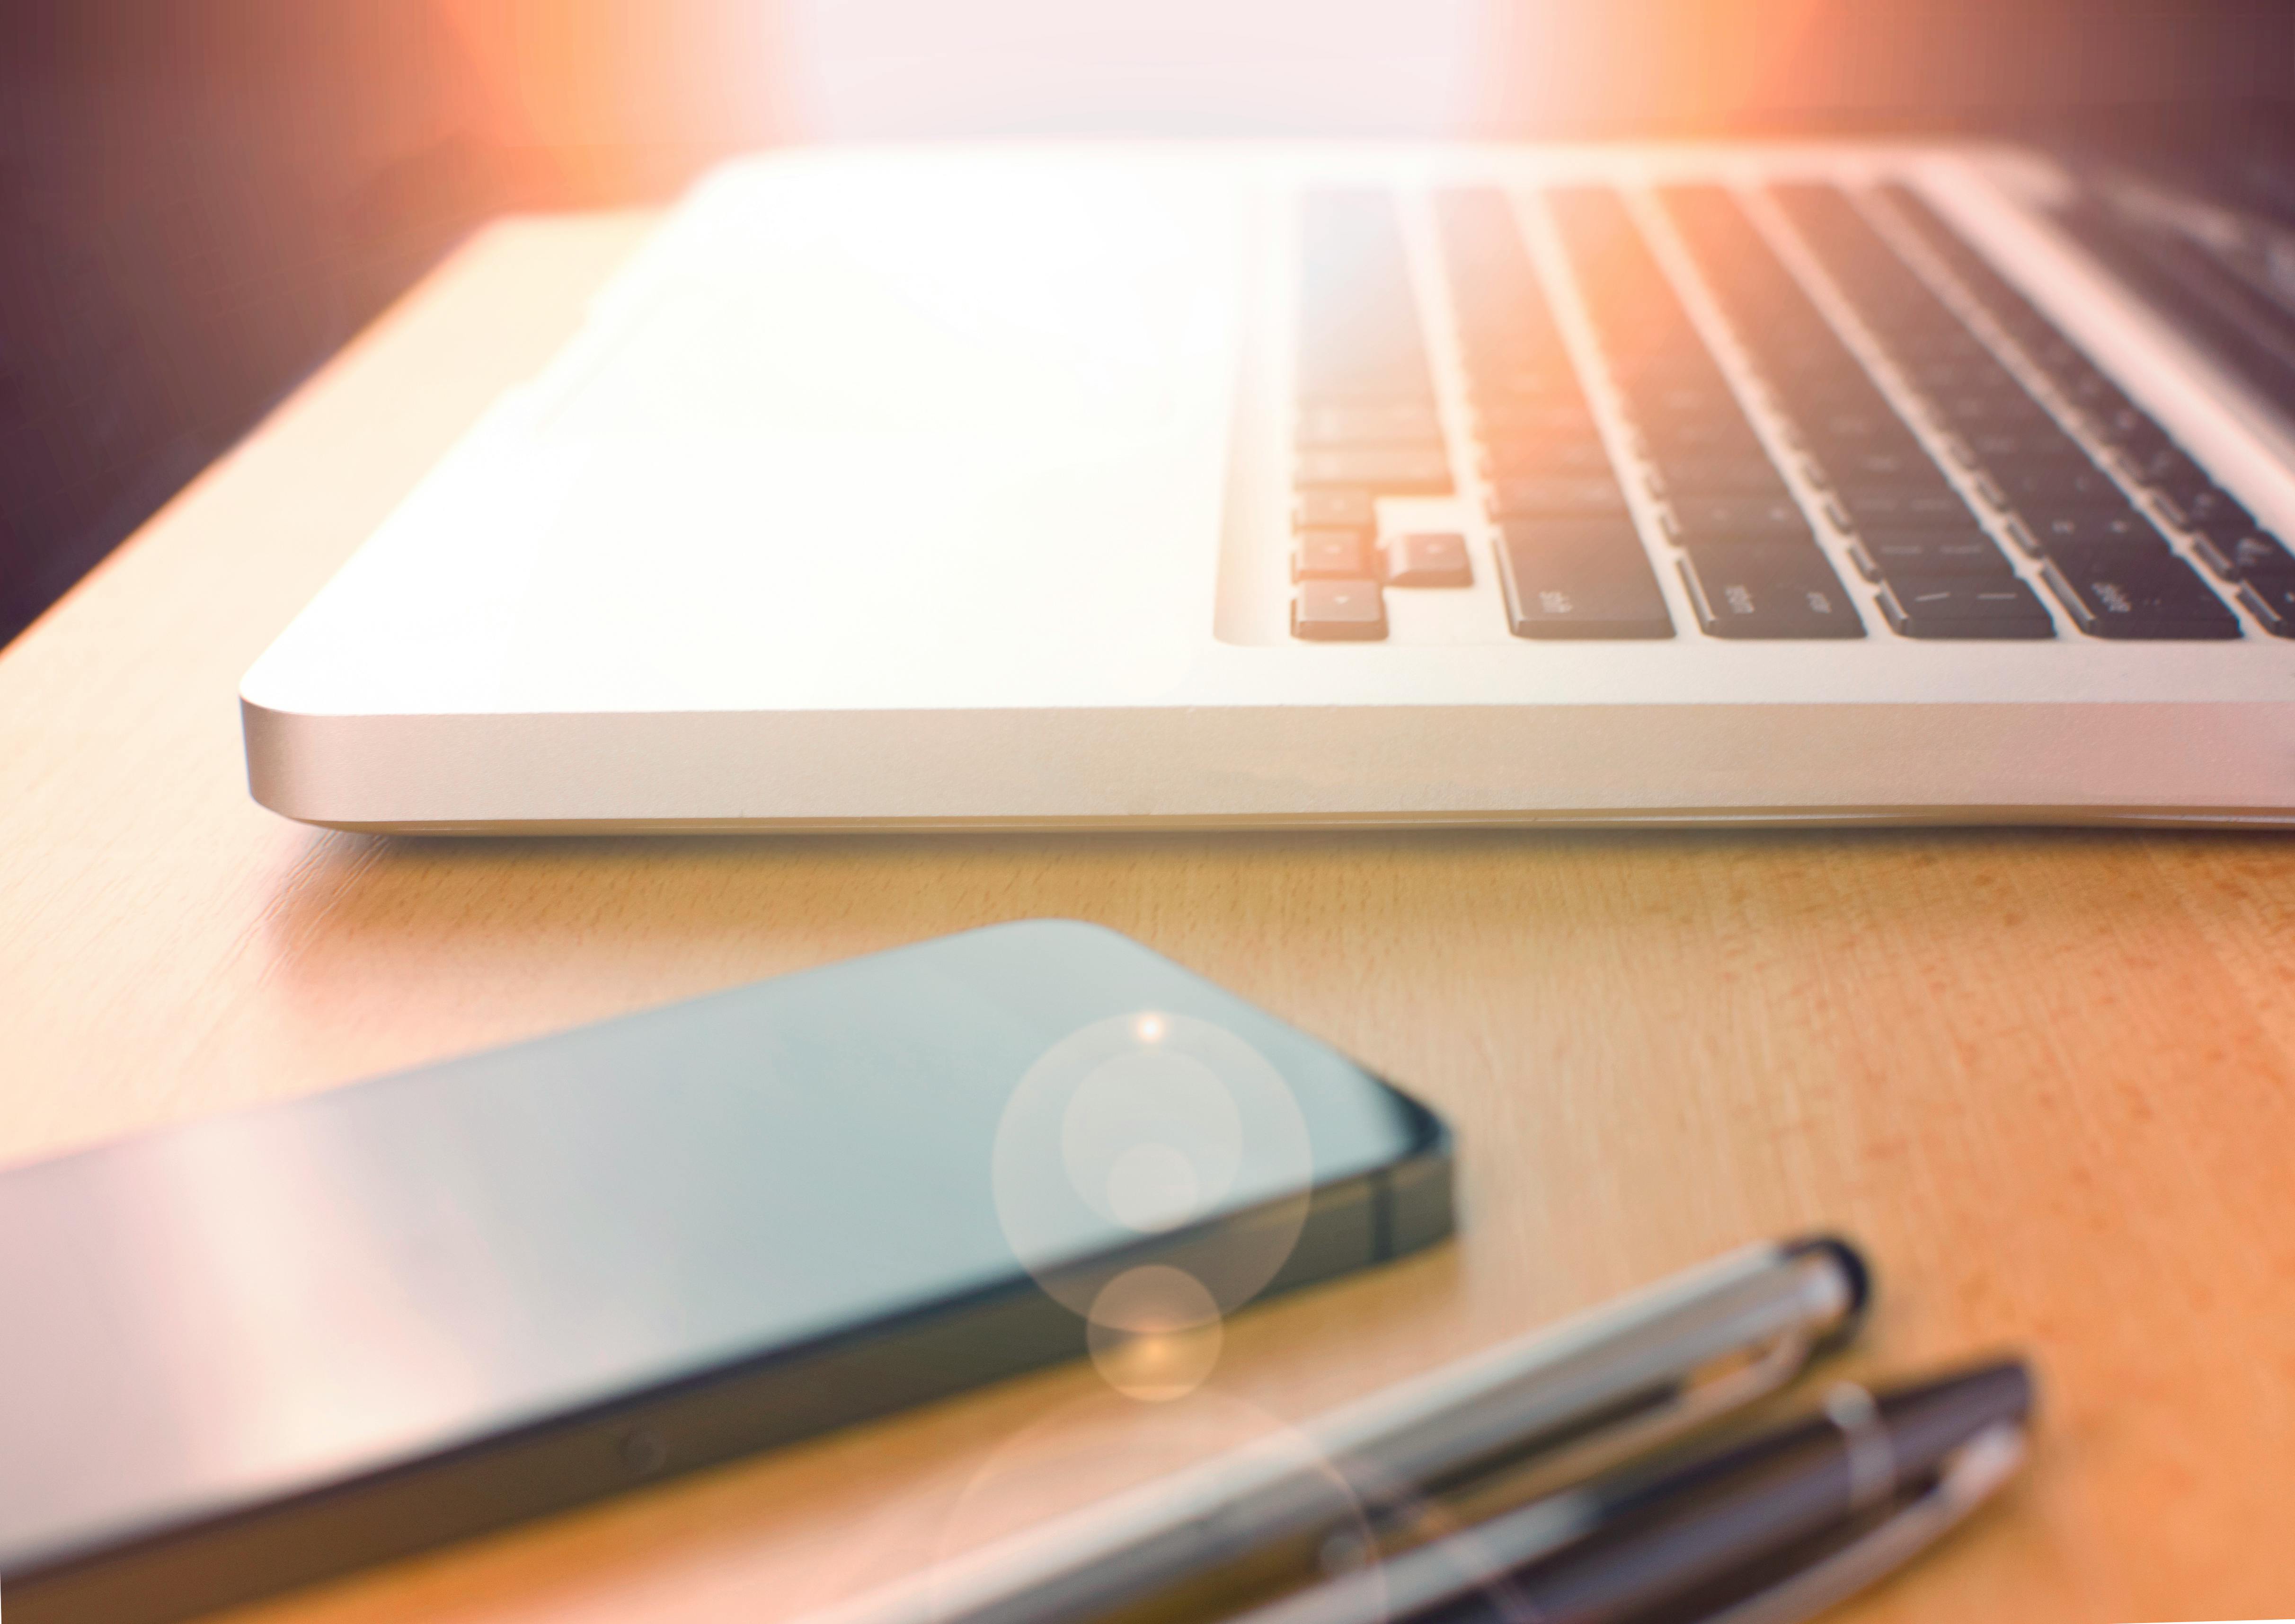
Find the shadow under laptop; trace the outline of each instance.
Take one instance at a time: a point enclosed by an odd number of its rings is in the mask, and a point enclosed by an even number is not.
[[[2164,966],[2185,1019],[2244,1016],[2217,970],[2212,934],[2260,910],[2295,943],[2295,909],[2265,885],[2278,837],[2129,831],[1841,829],[1513,830],[453,839],[315,836],[265,915],[271,980],[303,1008],[376,1023],[375,1060],[404,1065],[976,926],[1027,917],[1071,917],[1114,927],[1442,1100],[1445,1079],[1420,1077],[1433,1051],[1472,1074],[1743,1076],[1760,1114],[1776,1108],[1755,1081],[1765,1057],[1786,1052],[1825,1088],[1885,1075],[1913,1093],[2018,1054],[2035,1077],[2070,1059],[2110,1075],[2124,1065],[2112,1029],[2158,1006]],[[2127,982],[2128,1008],[2025,1054],[2040,1016],[2015,994],[2038,968],[2074,965],[2093,983]]]

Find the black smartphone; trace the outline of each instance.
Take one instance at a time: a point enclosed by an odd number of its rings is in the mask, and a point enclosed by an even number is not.
[[[1391,1258],[1442,1237],[1451,1226],[1450,1136],[1435,1115],[1342,1055],[1112,931],[1067,921],[1027,921],[978,930],[0,1173],[0,1603],[12,1624],[173,1620],[931,1399],[1049,1361],[1187,1330],[1263,1294]]]

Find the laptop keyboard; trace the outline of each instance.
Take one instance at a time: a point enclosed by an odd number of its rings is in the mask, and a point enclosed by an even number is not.
[[[1471,467],[1451,466],[1393,198],[1372,192],[1311,193],[1303,202],[1291,629],[1303,641],[1376,640],[1386,636],[1385,594],[1468,585],[1476,562],[1461,535],[1381,533],[1382,498],[1466,494],[1486,514],[1510,630],[1523,639],[1646,639],[1680,636],[1657,571],[1677,574],[1700,635],[1733,640],[1903,638],[2214,640],[2242,635],[2228,592],[2269,632],[2295,636],[2295,557],[1914,192],[1890,185],[1857,197],[1832,185],[1794,184],[1768,192],[1796,267],[1732,192],[1714,184],[1664,187],[1654,198],[1672,242],[1662,249],[1618,191],[1598,185],[1552,188],[1540,199],[1593,339],[1593,360],[1572,353],[1509,197],[1493,190],[1448,192],[1435,200],[1436,235],[1471,409]],[[1736,357],[1717,358],[1665,260],[1677,253]],[[1872,609],[1845,587],[1836,554],[1870,584]],[[1580,367],[1600,374],[1601,412]]]

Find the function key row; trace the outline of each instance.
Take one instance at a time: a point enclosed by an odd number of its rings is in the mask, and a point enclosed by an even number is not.
[[[1928,639],[2040,639],[2055,635],[2051,616],[1858,361],[1731,194],[1718,184],[1665,188],[1659,199],[1720,311],[1816,467],[1812,474],[1828,491],[1835,519],[1855,533],[1851,560],[1879,589],[1883,615],[1899,635]]]
[[[1382,496],[1450,494],[1454,486],[1393,197],[1384,192],[1314,192],[1303,198],[1300,240],[1294,485],[1293,632],[1309,641],[1375,641],[1386,635],[1384,586],[1467,585],[1473,578],[1462,535],[1410,535],[1381,548],[1376,501]]]
[[[2040,563],[2046,583],[2084,633],[2114,639],[2205,640],[2239,637],[2239,620],[2055,418],[1901,257],[1843,192],[1826,184],[1780,186],[1772,194],[1798,233],[1924,405],[1983,489],[2014,515],[2010,530]],[[2122,403],[2126,398],[2096,371],[2095,384]],[[2122,428],[2141,439],[2131,419]]]
[[[1537,639],[1639,639],[1672,637],[1675,630],[1610,457],[1507,198],[1494,191],[1446,193],[1438,202],[1438,216],[1469,394],[1511,628],[1517,636]]]
[[[1857,638],[1865,629],[1802,510],[1778,472],[1735,393],[1619,194],[1606,188],[1573,187],[1549,193],[1554,219],[1626,414],[1659,479],[1682,575],[1704,632],[1715,637],[1746,639]]]

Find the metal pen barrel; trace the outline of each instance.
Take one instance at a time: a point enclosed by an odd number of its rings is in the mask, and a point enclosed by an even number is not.
[[[1301,1467],[1296,1447],[1248,1446],[1000,1542],[814,1617],[814,1624],[1074,1624],[1290,1541],[1301,1541],[1303,1567],[1317,1541],[1342,1521],[1330,1475],[1334,1469],[1372,1513],[1502,1465],[1580,1460],[1589,1472],[1606,1460],[1605,1440],[1644,1447],[1782,1385],[1803,1367],[1811,1350],[1850,1327],[1865,1303],[1864,1263],[1845,1244],[1829,1240],[1749,1247],[1551,1327],[1516,1339],[1308,1421],[1299,1428],[1318,1464]]]

